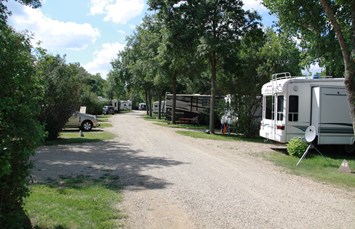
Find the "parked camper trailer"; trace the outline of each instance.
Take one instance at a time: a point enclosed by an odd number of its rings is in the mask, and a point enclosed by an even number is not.
[[[199,123],[208,123],[209,117],[210,103],[211,95],[187,94],[177,94],[176,97],[176,112],[175,110],[176,120],[184,118],[197,118]],[[166,117],[167,120],[171,120],[173,103],[173,94],[167,93],[165,97]],[[216,101],[215,108],[216,108],[219,100],[224,97],[216,96]]]
[[[119,101],[117,99],[113,99],[111,102],[111,103],[114,108],[115,112],[118,112],[119,110]]]
[[[139,103],[138,108],[140,110],[146,110],[147,106],[146,107],[146,103]]]
[[[153,113],[157,114],[159,111],[159,101],[154,101],[153,104]],[[165,101],[161,101],[160,113],[161,112],[163,114],[165,114]]]
[[[120,110],[132,110],[132,101],[128,100],[121,100],[120,103]]]
[[[263,96],[262,109],[262,119],[260,129],[260,136],[278,142],[285,143],[296,137],[304,137],[305,130],[310,126],[314,126],[317,132],[317,136],[314,142],[320,145],[354,145],[354,136],[349,108],[347,102],[347,96],[345,92],[344,78],[321,78],[315,79],[308,77],[294,77],[287,73],[281,73],[279,74],[274,74],[271,81],[263,85],[261,92]]]

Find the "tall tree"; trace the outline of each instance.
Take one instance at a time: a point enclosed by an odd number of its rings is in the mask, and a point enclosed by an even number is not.
[[[189,7],[186,1],[164,0],[149,0],[148,3],[151,9],[156,11],[158,20],[162,23],[161,28],[162,41],[160,46],[158,59],[160,64],[159,72],[168,77],[168,81],[170,81],[171,87],[171,92],[173,93],[172,122],[175,123],[176,93],[177,93],[178,83],[179,79],[198,76],[200,72],[200,68],[196,66],[200,65],[199,59],[195,51],[198,39],[197,32],[191,23],[193,20],[193,8]]]
[[[303,40],[307,41],[312,48],[319,49],[319,53],[324,52],[326,54],[328,49],[321,48],[325,38],[333,39],[337,39],[339,46],[327,47],[331,50],[334,50],[335,55],[329,54],[330,58],[327,63],[338,59],[336,53],[340,50],[342,54],[342,63],[344,66],[344,73],[346,89],[348,96],[348,102],[352,118],[354,133],[355,135],[355,1],[351,0],[333,0],[329,1],[323,0],[315,0],[307,1],[297,0],[293,1],[271,0],[264,0],[263,3],[270,11],[278,16],[279,20],[279,26],[292,32],[296,35],[300,35]]]
[[[208,61],[210,66],[211,97],[210,108],[210,120],[209,129],[211,133],[214,133],[215,117],[215,112],[216,80],[218,65],[221,60],[230,54],[231,47],[238,44],[241,36],[248,30],[257,26],[256,20],[260,18],[256,14],[242,9],[243,4],[241,0],[225,0],[183,1],[172,1],[150,0],[150,6],[164,16],[163,17],[170,29],[177,34],[187,34],[192,33],[189,41],[198,41],[197,53],[201,56],[205,57]]]

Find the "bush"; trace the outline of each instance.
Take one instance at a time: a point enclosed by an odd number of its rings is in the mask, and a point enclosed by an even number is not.
[[[44,134],[43,129],[37,120],[37,115],[39,111],[39,100],[41,96],[39,81],[35,75],[34,60],[31,51],[30,41],[26,36],[16,33],[5,25],[0,25],[0,83],[1,87],[0,94],[0,194],[0,222],[1,228],[25,228],[30,227],[30,222],[22,207],[24,199],[29,194],[28,183],[28,177],[32,167],[29,158],[35,154],[36,147],[40,144]]]
[[[303,155],[303,154],[307,148],[307,143],[305,142],[300,138],[294,138],[290,140],[287,145],[287,151],[289,155],[294,156],[298,156],[298,157]]]
[[[86,113],[95,115],[99,115],[102,114],[103,105],[104,106],[110,104],[108,100],[102,100],[104,101],[99,100],[96,94],[88,92],[85,92],[82,96],[81,100],[81,104],[84,106],[86,106]]]
[[[44,94],[43,101],[41,101],[41,112],[39,116],[40,123],[43,123],[48,134],[47,138],[51,140],[56,139],[69,118],[73,113],[79,109],[80,105],[81,83],[78,77],[81,68],[75,64],[66,64],[65,59],[59,56],[53,56],[43,52],[39,58],[37,64],[37,75],[41,76]]]

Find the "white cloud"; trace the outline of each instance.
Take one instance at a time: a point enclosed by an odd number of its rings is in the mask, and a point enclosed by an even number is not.
[[[143,13],[145,4],[144,0],[91,0],[90,14],[93,15],[101,14],[105,15],[104,20],[107,21],[111,21],[115,23],[121,24],[125,24],[131,19],[136,17]]]
[[[93,44],[100,35],[99,30],[86,23],[81,24],[73,22],[65,22],[52,19],[44,15],[39,9],[35,9],[25,6],[19,6],[18,3],[10,3],[9,8],[13,11],[13,15],[9,19],[9,23],[18,31],[30,30],[34,35],[35,42],[41,41],[41,47],[52,50],[60,49],[77,50],[85,49],[88,45]]]
[[[100,73],[103,78],[106,78],[108,72],[111,67],[111,66],[110,62],[117,57],[117,55],[119,51],[124,49],[125,45],[124,44],[116,43],[104,43],[101,50],[94,53],[94,60],[82,66],[86,69],[86,70],[92,74]]]

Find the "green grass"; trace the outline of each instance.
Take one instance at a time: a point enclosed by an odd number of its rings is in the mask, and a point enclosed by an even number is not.
[[[108,122],[101,122],[100,124],[100,128],[103,128],[112,127],[112,124]]]
[[[208,139],[226,141],[242,141],[259,142],[263,142],[263,139],[259,137],[251,138],[247,138],[242,135],[234,134],[228,135],[224,135],[216,132],[215,134],[208,134],[204,132],[200,131],[191,131],[181,130],[177,130],[176,133],[186,136],[197,138]]]
[[[70,229],[79,228],[118,228],[120,224],[120,220],[126,217],[115,207],[122,199],[118,177],[107,175],[95,180],[84,176],[73,177],[63,177],[58,181],[50,181],[49,183],[32,185],[30,187],[31,192],[30,196],[26,199],[24,207],[30,218],[33,226],[36,228],[66,228]]]
[[[185,124],[175,124],[169,123],[163,116],[162,119],[158,119],[156,114],[151,117],[146,115],[145,117],[144,115],[144,119],[148,121],[152,121],[155,124],[161,126],[173,128],[187,129],[198,130],[203,130],[208,129],[208,126],[204,125]]]
[[[109,117],[111,116],[104,116],[102,117],[98,117],[98,119],[97,117],[98,123],[99,121],[101,126],[101,122],[108,122],[109,121]]]
[[[299,157],[291,156],[278,152],[272,152],[274,153],[264,155],[265,157],[275,163],[276,165],[284,167],[287,171],[300,176],[307,176],[319,181],[333,184],[344,187],[348,187],[355,188],[355,173],[344,173],[337,170],[345,158],[348,162],[351,169],[355,172],[355,156],[341,156],[327,155],[324,157],[316,153],[312,155],[307,154],[307,157],[301,161],[297,167],[296,165],[299,160]]]
[[[84,136],[85,137],[80,136],[79,130],[66,130],[61,132],[59,137],[58,139],[49,141],[49,140],[45,142],[45,145],[52,145],[69,144],[78,143],[91,142],[95,142],[113,139],[115,135],[109,132],[104,131],[100,130],[98,131],[94,130],[86,132],[83,132]]]

